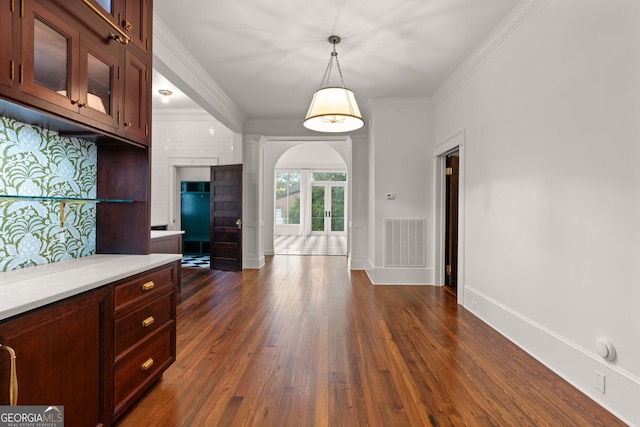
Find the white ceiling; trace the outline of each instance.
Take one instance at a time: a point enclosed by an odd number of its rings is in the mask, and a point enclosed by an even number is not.
[[[443,81],[485,38],[516,5],[518,0],[281,0],[274,2],[259,0],[154,0],[155,14],[172,32],[240,110],[250,119],[289,118],[304,118],[314,91],[318,89],[332,50],[327,38],[334,34],[342,38],[337,50],[346,86],[353,90],[366,121],[369,100],[379,98],[431,96]],[[154,98],[161,83],[157,80],[154,84]],[[172,109],[179,104],[171,102]]]

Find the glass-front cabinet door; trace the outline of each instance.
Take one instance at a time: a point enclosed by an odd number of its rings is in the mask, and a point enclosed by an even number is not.
[[[98,48],[96,44],[90,42],[85,38],[81,40],[79,81],[80,95],[80,114],[84,115],[110,126],[114,130],[118,128],[118,120],[117,113],[119,108],[116,104],[119,98],[118,60],[117,55],[120,48],[116,43],[112,43],[104,48]]]
[[[78,65],[78,49],[79,33],[73,27],[51,13],[39,4],[35,2],[24,2],[25,11],[22,23],[22,64],[20,68],[20,91],[72,111],[78,111],[79,91],[76,84]]]

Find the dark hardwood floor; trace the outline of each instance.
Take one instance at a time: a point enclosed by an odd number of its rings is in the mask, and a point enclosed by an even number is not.
[[[372,286],[363,271],[347,271],[345,257],[276,256],[268,259],[265,269],[225,272],[193,268],[183,268],[182,292],[178,297],[177,360],[164,376],[121,420],[117,427],[140,426],[569,426],[620,426],[625,425],[454,302],[455,297],[442,288],[423,286]]]

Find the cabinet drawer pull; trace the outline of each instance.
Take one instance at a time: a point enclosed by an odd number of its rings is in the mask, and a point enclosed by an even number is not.
[[[132,125],[132,123],[130,122],[125,122],[124,125],[126,127],[131,127]]]
[[[153,281],[151,281],[144,283],[142,286],[142,290],[144,291],[148,291],[154,288],[155,285]]]
[[[149,358],[146,362],[142,364],[141,369],[142,371],[146,371],[146,370],[150,369],[154,362],[155,361],[151,358]]]
[[[152,316],[150,316],[148,317],[142,321],[142,327],[144,328],[148,327],[154,323],[155,321],[154,317]]]
[[[12,347],[6,346],[0,344],[0,350],[4,350],[9,353],[10,361],[9,399],[9,406],[16,406],[18,398],[18,386],[16,366],[16,354]]]

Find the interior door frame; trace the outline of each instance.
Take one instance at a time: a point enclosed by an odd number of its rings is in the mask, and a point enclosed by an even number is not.
[[[446,205],[445,172],[447,155],[457,151],[459,155],[458,226],[458,257],[457,280],[457,303],[464,306],[466,281],[465,274],[465,232],[464,228],[465,220],[465,185],[466,179],[465,175],[466,163],[466,131],[464,129],[437,144],[433,150],[434,174],[435,192],[434,190],[435,222],[434,244],[435,252],[434,266],[436,286],[444,286],[445,280],[445,267]]]
[[[208,168],[219,165],[219,157],[203,157],[199,158],[183,157],[171,157],[168,159],[169,167],[169,186],[168,190],[169,194],[169,219],[168,230],[181,230],[180,218],[181,212],[180,179],[178,168]]]
[[[313,212],[310,206],[308,210],[308,222],[310,225],[309,235],[343,236],[347,234],[347,221],[348,181],[348,174],[347,176],[347,181],[322,181],[316,182],[310,181],[309,188],[309,193],[310,195],[309,202],[312,203],[312,188],[315,186],[323,186],[325,189],[324,199],[325,197],[325,212],[332,210],[327,208],[327,202],[330,208],[331,199],[331,187],[343,187],[344,191],[344,216],[343,218],[344,230],[335,232],[331,230],[331,225],[333,216],[325,216],[324,226],[325,230],[322,232],[310,230],[313,224],[312,217]]]

